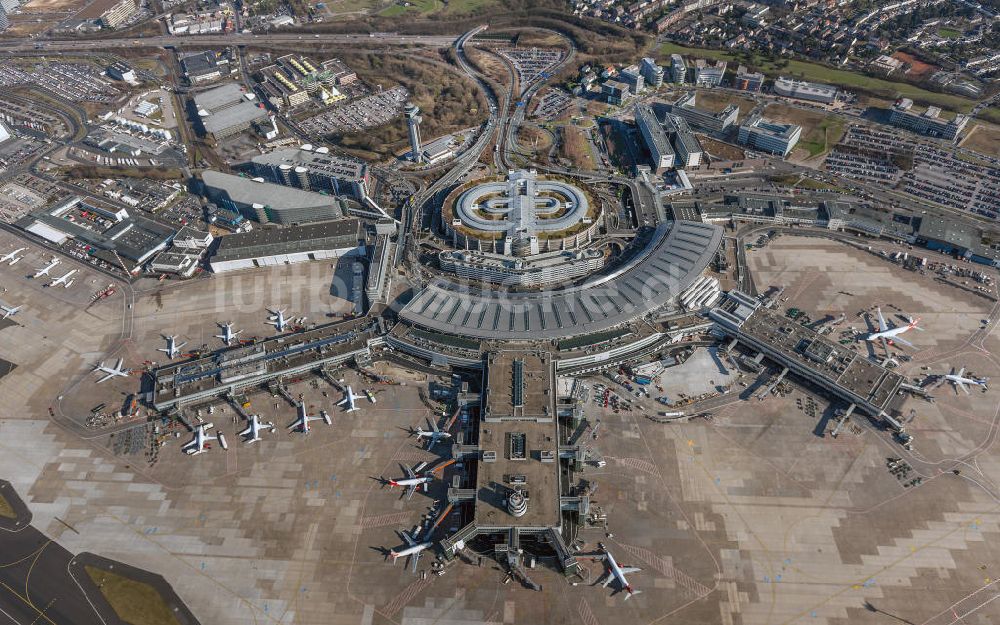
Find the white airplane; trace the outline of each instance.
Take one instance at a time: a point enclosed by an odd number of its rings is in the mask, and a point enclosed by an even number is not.
[[[883,338],[889,344],[901,343],[912,348],[914,347],[911,343],[900,337],[900,335],[912,329],[924,330],[917,325],[920,319],[908,318],[908,324],[903,326],[889,327],[881,312],[880,307],[877,310],[879,324],[879,328],[877,332],[870,333],[866,338],[867,341],[875,341]]]
[[[79,271],[77,269],[73,269],[68,272],[62,276],[58,278],[52,280],[48,286],[53,287],[61,285],[65,288],[69,288],[72,284],[75,281],[70,278]]]
[[[355,401],[360,398],[353,393],[352,387],[348,386],[344,398],[336,404],[339,406],[345,406],[344,412],[351,412],[359,409],[357,408]]]
[[[2,310],[3,314],[0,320],[4,320],[14,315],[21,310],[22,306],[9,307],[3,304],[0,304],[0,310]]]
[[[217,324],[223,331],[223,333],[219,335],[215,335],[216,338],[222,339],[225,345],[229,346],[233,343],[231,342],[244,330],[232,331],[233,322],[228,322],[224,324]]]
[[[195,429],[193,439],[182,447],[182,451],[189,455],[196,455],[208,451],[206,444],[208,441],[217,440],[224,451],[228,449],[228,445],[223,434],[220,432],[216,435],[210,435],[205,432],[213,428],[212,422],[206,424],[199,424]]]
[[[127,377],[130,375],[130,371],[122,368],[123,362],[123,358],[119,358],[116,364],[112,367],[105,366],[103,361],[98,364],[94,369],[93,372],[100,372],[106,374],[105,377],[101,378],[97,383],[102,383],[115,377]]]
[[[12,251],[0,258],[0,263],[6,262],[10,261],[11,266],[21,259],[17,255],[26,249],[22,247]]]
[[[332,421],[329,415],[325,410],[321,410],[320,416],[308,415],[303,401],[297,404],[298,415],[295,421],[288,429],[294,431],[305,434],[311,430],[308,424],[311,421],[321,420],[327,425],[332,425]]]
[[[172,335],[162,337],[167,341],[167,346],[164,348],[158,348],[158,350],[167,354],[170,359],[176,358],[180,352],[180,348],[187,344],[186,342],[176,343],[176,336]]]
[[[289,320],[284,318],[284,310],[279,310],[273,311],[269,309],[270,314],[269,319],[266,323],[273,325],[278,332],[283,332],[286,328],[288,326]]]
[[[48,276],[49,272],[58,265],[60,264],[60,260],[56,258],[53,258],[48,265],[40,269],[34,274],[33,273],[32,278],[39,278],[43,276]]]
[[[624,599],[627,600],[634,595],[641,594],[641,591],[634,590],[627,580],[625,576],[627,574],[638,572],[642,569],[635,567],[620,567],[615,560],[610,552],[605,547],[605,560],[608,565],[608,570],[604,579],[603,583],[599,582],[605,588],[616,580],[620,588],[615,592],[623,592],[627,593]]]
[[[401,464],[400,465],[407,477],[405,478],[384,480],[385,484],[391,487],[401,487],[406,488],[405,496],[406,500],[410,500],[418,487],[422,488],[424,492],[427,492],[429,484],[434,478],[433,474],[417,475],[425,467],[427,463],[425,462],[419,464],[413,469]]]
[[[982,378],[978,379],[974,378],[964,377],[965,368],[963,366],[956,375],[954,367],[949,374],[944,375],[942,381],[947,381],[951,383],[955,389],[956,395],[960,387],[966,394],[970,394],[967,385],[981,386],[984,390],[988,390],[987,383],[989,378]]]
[[[429,450],[433,448],[435,444],[444,439],[451,439],[452,437],[451,433],[440,430],[435,422],[428,418],[427,421],[431,428],[428,432],[418,426],[414,432],[418,439],[428,439],[429,441],[427,448]]]
[[[415,574],[419,560],[423,551],[431,547],[433,543],[429,541],[425,542],[418,542],[406,532],[396,532],[406,543],[405,547],[398,550],[394,549],[390,550],[389,554],[394,564],[399,557],[410,557],[411,565],[411,569]]]
[[[19,257],[13,258],[9,263],[8,262],[9,266],[13,266],[19,262],[25,257],[21,256]]]
[[[246,428],[238,433],[238,436],[245,437],[243,442],[252,443],[262,440],[260,434],[262,430],[269,430],[273,433],[276,429],[275,424],[268,422],[261,422],[258,415],[251,415]]]

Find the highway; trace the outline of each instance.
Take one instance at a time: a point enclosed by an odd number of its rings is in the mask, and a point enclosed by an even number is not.
[[[162,35],[152,37],[95,39],[84,40],[74,39],[33,39],[25,38],[0,40],[0,52],[37,51],[104,51],[117,48],[154,47],[194,47],[244,45],[301,45],[306,43],[319,44],[362,45],[410,45],[440,47],[450,47],[455,41],[456,35],[389,35],[371,36],[367,34],[270,34],[262,35],[233,33],[226,35],[202,35],[196,36]]]

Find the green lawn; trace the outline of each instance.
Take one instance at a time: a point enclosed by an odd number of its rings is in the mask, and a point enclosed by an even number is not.
[[[809,153],[811,157],[824,153],[838,143],[842,136],[844,131],[844,120],[830,115],[798,142],[798,147],[805,148]]]
[[[452,15],[459,15],[466,14],[486,6],[494,5],[497,0],[442,0],[408,0],[410,6],[402,6],[403,0],[398,1],[380,12],[379,15],[385,17],[397,17],[412,13],[428,14],[437,13]]]
[[[410,12],[429,13],[439,9],[442,5],[436,0],[408,0],[408,6],[403,6],[401,1],[394,4],[380,12],[379,15],[386,17],[397,17]]]
[[[86,572],[100,590],[119,618],[130,625],[179,625],[178,620],[157,590],[148,584],[136,581],[109,571],[90,566],[85,566]]]
[[[967,113],[974,105],[973,101],[959,96],[931,92],[911,84],[874,78],[868,76],[815,63],[793,60],[788,60],[787,67],[777,67],[775,63],[769,62],[758,57],[753,64],[770,77],[781,75],[799,77],[806,80],[838,85],[847,89],[862,91],[891,100],[899,96],[911,98],[916,102],[931,104],[944,108]],[[661,61],[671,54],[678,53],[696,57],[739,62],[739,57],[734,53],[722,50],[690,48],[671,43],[663,43],[660,48]]]
[[[937,33],[940,37],[948,39],[954,39],[958,38],[962,35],[961,31],[951,28],[946,27],[938,29]]]

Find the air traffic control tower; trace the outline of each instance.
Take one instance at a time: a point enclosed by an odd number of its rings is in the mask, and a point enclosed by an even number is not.
[[[579,565],[567,548],[581,516],[589,511],[589,496],[572,496],[563,489],[573,487],[575,476],[586,456],[586,450],[569,444],[568,438],[574,430],[573,415],[563,415],[557,405],[555,362],[550,352],[527,350],[506,350],[487,354],[485,358],[477,440],[455,444],[453,454],[471,467],[468,488],[449,487],[449,504],[466,506],[472,511],[471,522],[440,543],[444,551],[451,556],[468,545],[481,554],[492,550],[498,562],[514,573],[523,573],[522,564],[530,560],[548,560],[567,574],[575,573]]]
[[[419,107],[413,104],[407,104],[404,111],[407,121],[408,130],[411,147],[411,157],[413,161],[419,163],[423,161],[419,127],[422,120]]]

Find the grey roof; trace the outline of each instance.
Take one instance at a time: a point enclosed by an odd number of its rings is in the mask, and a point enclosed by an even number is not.
[[[287,148],[252,157],[251,162],[262,165],[277,166],[285,165],[306,167],[315,173],[322,174],[345,180],[360,180],[366,175],[367,165],[361,160],[330,153],[329,151],[307,150],[299,148]]]
[[[211,260],[215,262],[312,251],[326,247],[339,248],[357,245],[360,238],[360,221],[355,218],[338,220],[284,228],[260,228],[244,233],[238,233],[222,237],[218,248]]]
[[[223,192],[229,199],[238,204],[251,205],[256,204],[278,209],[324,207],[338,204],[336,196],[326,195],[244,177],[206,169],[201,175],[205,184],[209,189]]]
[[[674,151],[664,130],[657,120],[655,115],[650,107],[643,104],[636,105],[635,114],[636,122],[649,133],[649,137],[653,144],[652,148],[655,149],[658,155],[674,154]]]
[[[688,154],[703,152],[702,146],[684,118],[667,113],[664,117],[664,121],[668,131],[674,133],[675,145],[679,143]]]
[[[244,97],[244,92],[242,86],[238,83],[233,82],[224,84],[194,96],[194,101],[198,110],[206,110],[211,112],[231,106],[240,102]]]
[[[206,51],[185,56],[180,59],[184,72],[190,75],[194,74],[196,75],[206,73],[210,73],[218,70],[218,64],[215,52],[211,51]]]
[[[471,292],[468,288],[443,280],[436,281],[416,295],[399,314],[407,322],[441,332],[476,338],[519,340],[559,338],[604,330],[626,323],[662,307],[691,285],[711,261],[722,240],[722,229],[714,225],[677,220],[658,226],[646,247],[627,265],[613,273],[595,278],[583,284],[563,290],[536,293]]]
[[[248,124],[253,121],[267,117],[267,111],[252,102],[243,102],[224,109],[202,119],[205,129],[207,133],[216,134],[237,126]]]

